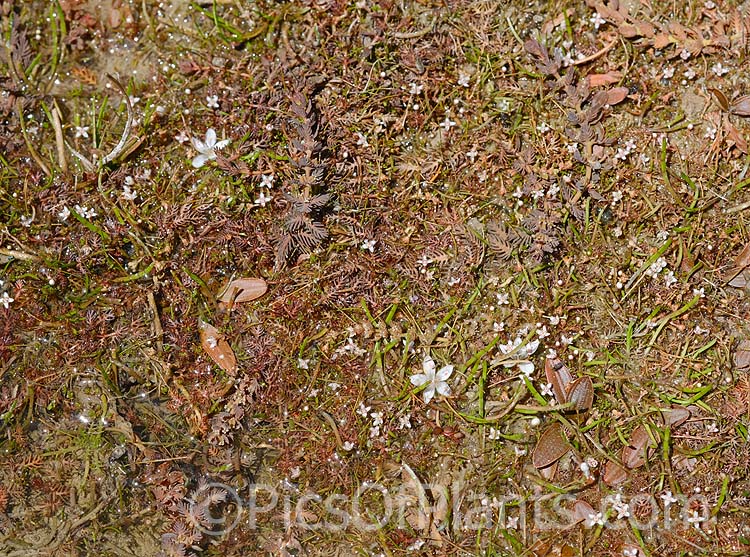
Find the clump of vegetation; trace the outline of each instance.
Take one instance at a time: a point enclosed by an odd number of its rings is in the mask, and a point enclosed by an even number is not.
[[[665,11],[646,2],[527,4],[468,1],[445,6],[419,3],[45,2],[0,2],[0,81],[0,555],[49,555],[414,554],[639,556],[693,552],[739,555],[748,553],[750,354],[748,335],[747,141],[748,85],[741,68],[747,52],[748,14],[729,3],[703,2]]]

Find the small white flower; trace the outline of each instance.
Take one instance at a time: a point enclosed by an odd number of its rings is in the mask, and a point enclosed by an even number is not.
[[[81,137],[86,139],[89,138],[89,126],[76,126],[75,129],[75,138],[81,138]]]
[[[693,296],[699,296],[700,298],[704,298],[705,296],[705,291],[703,287],[699,288],[701,289],[693,289]]]
[[[93,208],[89,208],[86,206],[81,206],[76,204],[74,208],[76,212],[81,216],[89,220],[94,218],[98,215]]]
[[[216,95],[206,96],[207,106],[210,108],[219,108],[218,96]]]
[[[408,413],[404,415],[400,416],[398,420],[398,428],[399,430],[406,429],[411,429],[411,423],[410,421],[411,417]]]
[[[446,115],[445,120],[438,125],[443,128],[446,132],[450,130],[452,127],[456,126],[456,122],[450,119],[448,115]]]
[[[424,269],[425,268],[432,263],[432,260],[425,254],[424,254],[415,262],[418,264]]]
[[[213,128],[209,128],[206,133],[205,140],[201,140],[195,137],[191,138],[191,142],[194,148],[198,151],[198,155],[192,159],[192,166],[196,168],[202,167],[207,161],[216,159],[216,151],[225,148],[230,142],[229,138],[217,142],[217,134]]]
[[[662,74],[662,78],[663,80],[667,80],[671,79],[674,75],[676,69],[672,66],[668,66],[663,70]]]
[[[71,213],[69,208],[65,205],[64,207],[57,215],[60,220],[64,222],[68,219]]]
[[[311,360],[307,359],[298,358],[297,366],[300,369],[308,370],[310,361]]]
[[[722,62],[718,62],[712,66],[711,69],[718,77],[720,77],[729,72],[729,69],[724,67],[721,63]]]
[[[206,342],[210,348],[216,348],[218,345],[218,340],[214,337],[207,337]]]
[[[585,524],[587,528],[591,528],[595,525],[603,526],[605,524],[606,520],[602,512],[598,512],[596,513],[590,513],[585,520]]]
[[[2,296],[0,298],[0,304],[1,304],[6,308],[4,309],[8,309],[10,304],[15,301],[14,298],[10,297],[7,292],[3,292]]]
[[[717,130],[712,126],[708,126],[704,135],[704,138],[709,138],[707,139],[713,140],[716,138],[716,134]]]
[[[617,513],[617,519],[626,518],[630,516],[630,510],[628,504],[622,500],[622,495],[618,493],[615,497],[611,499],[613,511],[614,509]]]
[[[665,282],[665,286],[668,288],[670,287],[677,282],[677,280],[672,270],[669,270],[664,277]]]
[[[506,528],[508,529],[512,529],[514,530],[518,528],[519,517],[506,517]]]
[[[550,334],[547,329],[546,325],[545,325],[538,329],[536,333],[539,339],[543,339],[549,336],[550,336]]]
[[[371,409],[371,407],[364,404],[364,402],[360,402],[359,406],[355,412],[361,416],[363,417],[367,417],[368,416]]]
[[[545,384],[541,386],[540,394],[543,396],[552,396],[554,395],[553,386],[550,382]]]
[[[451,392],[450,386],[448,385],[447,380],[451,375],[453,371],[453,365],[447,365],[436,371],[436,364],[428,354],[423,361],[423,373],[411,375],[410,381],[413,385],[419,387],[425,385],[427,386],[423,391],[423,400],[427,405],[434,396],[436,392],[443,396],[449,396]]]
[[[548,132],[551,128],[550,127],[546,122],[542,122],[537,126],[537,130],[541,133],[543,134]]]
[[[423,89],[423,85],[415,82],[410,83],[410,95],[417,95],[421,93]]]
[[[504,292],[502,293],[498,293],[496,294],[497,302],[499,305],[509,305],[509,294]]]
[[[181,144],[189,140],[190,138],[184,131],[180,131],[180,133],[175,136],[175,140],[179,143]]]
[[[460,72],[459,77],[457,82],[459,86],[460,86],[468,88],[470,83],[470,76],[466,74]]]
[[[123,187],[123,191],[122,195],[123,199],[132,201],[136,199],[137,195],[137,191],[133,189],[131,189],[128,185],[124,185]]]
[[[662,500],[665,507],[669,507],[672,504],[678,502],[677,498],[673,496],[671,490],[666,490],[660,497]]]
[[[478,155],[478,153],[475,147],[469,151],[465,153],[465,156],[473,163],[474,163],[476,158]]]
[[[21,216],[20,219],[22,226],[29,228],[33,222],[34,218],[33,214],[30,216]]]
[[[255,204],[261,206],[261,207],[265,207],[267,203],[271,201],[273,199],[272,196],[268,195],[263,191],[261,191],[259,195],[255,200]]]
[[[632,548],[627,548],[623,549],[623,556],[626,557],[638,557],[639,552],[639,548],[630,547]]]
[[[271,189],[273,185],[274,179],[274,175],[272,174],[262,174],[261,179],[260,187],[266,187],[269,189]]]
[[[616,203],[621,201],[623,197],[623,195],[621,191],[617,190],[612,192],[612,197],[613,203]]]
[[[693,510],[687,518],[687,522],[693,525],[696,529],[700,529],[700,523],[705,521],[708,519],[699,515],[698,511]]]
[[[348,441],[347,441],[342,444],[342,449],[347,452],[349,452],[354,449],[354,445],[352,442]]]
[[[606,21],[598,12],[590,18],[590,21],[596,30],[598,30],[602,25],[606,24]]]
[[[370,253],[374,253],[375,246],[377,242],[378,241],[373,239],[369,239],[363,241],[360,247],[360,249],[368,251],[370,251]]]
[[[357,140],[356,145],[363,147],[369,147],[369,143],[366,136],[360,132],[356,132]]]
[[[490,429],[488,435],[489,440],[497,440],[501,438],[501,436],[500,431],[494,428],[495,427],[490,427]]]
[[[540,341],[536,340],[529,342],[525,345],[521,346],[522,340],[520,337],[516,337],[514,341],[510,341],[506,344],[499,344],[498,349],[504,354],[508,354],[514,350],[517,349],[514,355],[514,360],[521,360],[517,361],[507,362],[503,363],[504,367],[509,368],[517,365],[520,371],[529,378],[534,370],[534,366],[533,362],[527,360],[528,357],[535,353],[539,345]]]
[[[514,445],[514,452],[516,456],[524,456],[527,454],[527,450],[524,448]]]

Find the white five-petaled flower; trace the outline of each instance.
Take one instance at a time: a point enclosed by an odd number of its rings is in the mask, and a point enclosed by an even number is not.
[[[0,304],[2,304],[7,310],[9,307],[10,303],[14,302],[14,298],[10,297],[7,292],[3,292],[2,298],[1,296],[0,299]]]
[[[76,126],[75,129],[75,138],[79,138],[81,137],[86,139],[89,138],[89,126]]]
[[[216,151],[226,147],[230,142],[229,138],[217,142],[217,134],[213,128],[208,128],[204,141],[194,137],[190,139],[192,144],[199,154],[192,159],[192,166],[196,168],[202,167],[207,161],[216,159]]]
[[[428,354],[423,361],[423,373],[412,375],[410,379],[412,384],[418,387],[425,385],[427,386],[423,391],[423,400],[427,405],[434,396],[435,392],[443,396],[449,396],[451,392],[450,386],[448,385],[447,380],[453,372],[453,365],[447,365],[436,371],[436,364]]]

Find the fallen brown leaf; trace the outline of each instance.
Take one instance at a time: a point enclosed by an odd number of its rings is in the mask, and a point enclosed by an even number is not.
[[[235,376],[237,369],[237,363],[235,355],[231,347],[218,330],[210,324],[202,320],[199,320],[199,328],[201,343],[202,347],[215,363],[231,376]]]
[[[538,469],[545,468],[551,465],[561,458],[572,448],[563,434],[561,425],[556,422],[551,425],[542,433],[534,451],[532,459],[534,466]]]

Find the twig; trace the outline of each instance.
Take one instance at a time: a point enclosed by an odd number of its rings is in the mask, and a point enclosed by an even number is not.
[[[49,168],[41,158],[41,157],[31,142],[26,131],[24,117],[21,105],[21,100],[20,97],[16,100],[16,107],[21,129],[28,151],[34,160],[48,177],[51,176],[51,172]]]
[[[589,56],[579,60],[573,61],[572,64],[574,66],[582,65],[592,61],[600,57],[605,54],[614,47],[618,40],[617,37],[609,44],[603,48],[599,51]]]
[[[107,76],[117,87],[123,93],[127,109],[127,119],[123,133],[119,142],[112,150],[112,151],[101,160],[99,166],[102,167],[115,159],[122,153],[130,134],[133,118],[133,114],[132,105],[128,94],[126,90],[118,80],[108,73]]]
[[[56,99],[55,103],[51,110],[52,122],[55,134],[58,160],[62,173],[66,173],[68,169],[65,153],[65,146],[63,134],[60,117],[60,112]]]

